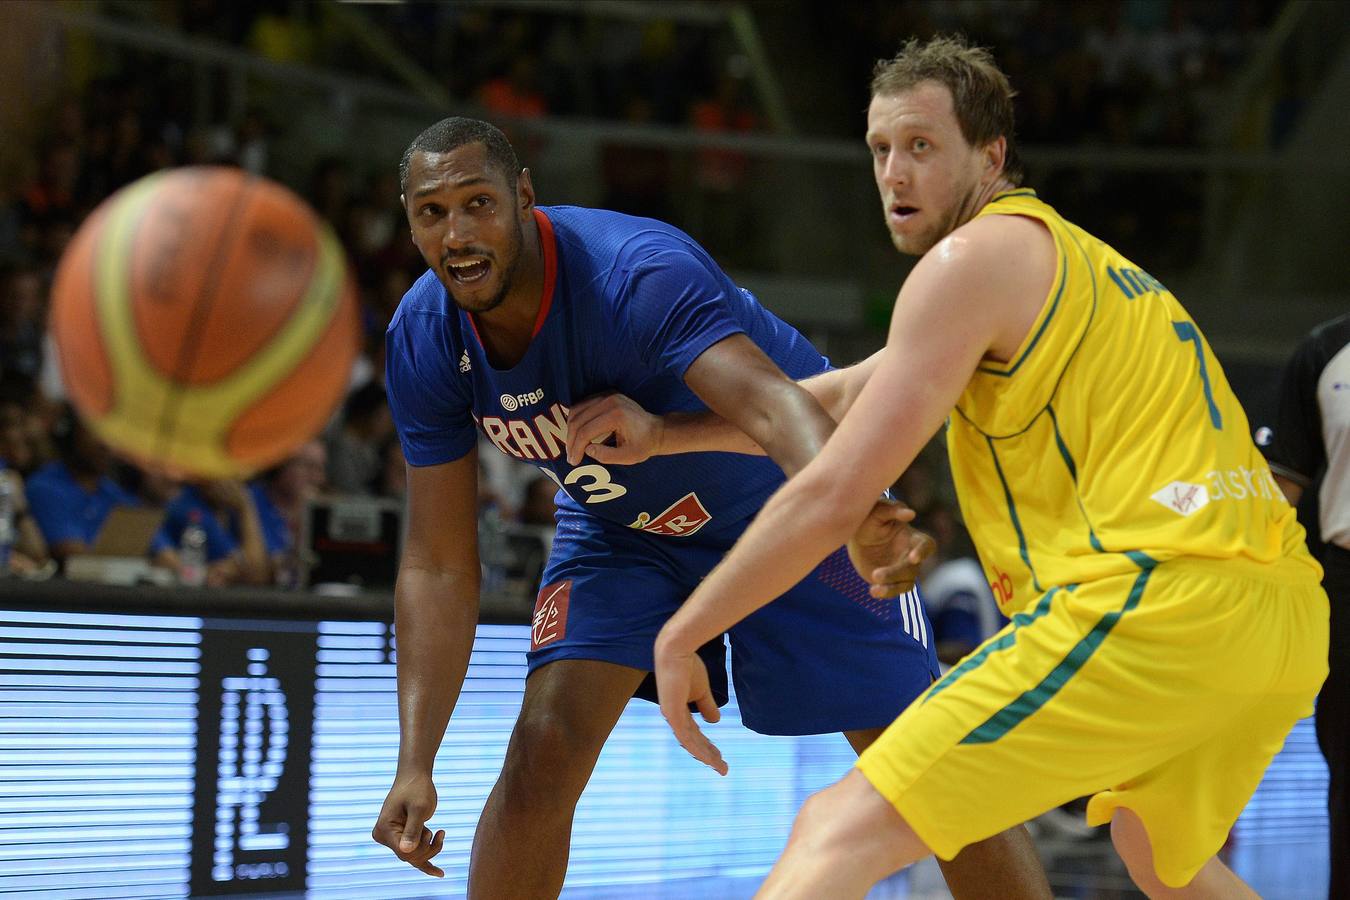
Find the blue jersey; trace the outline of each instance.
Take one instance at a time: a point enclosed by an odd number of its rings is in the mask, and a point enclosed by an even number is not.
[[[494,369],[487,359],[470,315],[457,307],[433,271],[428,270],[404,296],[387,332],[387,393],[406,458],[414,466],[436,465],[462,457],[476,444],[478,429],[504,453],[538,467],[560,485],[559,507],[676,540],[734,540],[784,478],[777,465],[767,458],[717,452],[656,457],[634,466],[569,465],[564,454],[568,405],[602,392],[621,392],[654,413],[706,409],[684,383],[685,370],[710,346],[732,335],[745,334],[793,380],[823,372],[829,365],[801,334],[763,308],[749,292],[737,287],[696,242],[676,228],[654,220],[577,207],[536,208],[545,270],[542,300],[532,339],[522,359],[512,369]]]

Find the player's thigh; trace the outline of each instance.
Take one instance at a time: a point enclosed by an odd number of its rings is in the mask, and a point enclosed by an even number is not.
[[[883,600],[873,599],[841,550],[791,590],[731,629],[732,667],[743,722],[754,731],[773,734],[801,734],[855,731],[884,727],[929,686],[938,672],[931,635],[917,595]]]
[[[564,521],[569,527],[558,530],[533,613],[530,651],[527,657],[530,683],[560,660],[589,660],[609,663],[648,673],[652,668],[655,636],[689,594],[694,583],[714,565],[719,555],[712,551],[686,547],[664,547],[656,544],[657,538],[582,519],[578,524]],[[725,644],[720,636],[700,650],[718,702],[726,702]],[[654,700],[654,688],[647,677],[631,694]]]

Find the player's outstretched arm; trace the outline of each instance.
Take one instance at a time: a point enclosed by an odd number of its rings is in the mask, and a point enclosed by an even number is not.
[[[397,774],[371,836],[417,869],[439,878],[445,873],[431,861],[443,845],[444,831],[432,832],[425,824],[436,809],[437,795],[431,779],[434,760],[465,677],[478,618],[480,575],[477,541],[477,450],[458,460],[440,465],[408,468],[408,529],[395,592],[400,740]]]
[[[870,356],[850,366],[825,372],[799,382],[804,389],[811,393],[836,422],[841,421],[879,365],[883,351],[878,351]]]
[[[577,465],[587,456],[602,464],[627,465],[637,464],[653,456],[691,452],[718,451],[763,456],[764,450],[740,428],[712,412],[651,414],[626,395],[611,393],[588,398],[570,407],[568,414],[567,457],[570,464]]]
[[[804,468],[825,444],[836,424],[810,393],[787,377],[747,335],[736,334],[713,344],[690,365],[685,374],[685,383],[712,411],[749,437],[790,476]]]
[[[790,475],[801,469],[821,448],[836,424],[808,392],[787,377],[747,335],[737,333],[706,348],[685,371],[685,383],[711,409],[711,415],[652,416],[624,395],[612,394],[588,399],[571,407],[568,420],[568,461],[575,465],[585,455],[605,464],[635,464],[653,455],[712,450],[767,454]]]
[[[649,414],[624,394],[607,394],[585,399],[569,410],[568,457],[570,464],[578,465],[586,455],[603,464],[632,465],[654,456],[679,453],[719,451],[764,456],[764,448],[733,422],[713,412]],[[874,371],[880,358],[879,352],[850,367],[831,371],[798,382],[799,386],[814,397],[835,422],[842,418]]]
[[[661,630],[655,645],[655,668],[663,714],[686,749],[703,747],[685,702],[688,688],[677,674],[689,668],[681,663],[706,640],[721,633],[792,586],[859,528],[873,505],[873,499],[907,467],[950,412],[984,354],[1002,356],[1019,347],[1041,307],[1053,278],[1056,259],[1051,237],[1037,226],[979,220],[951,235],[921,259],[899,293],[885,350],[871,378],[821,453],[774,495],[732,550]],[[694,755],[712,766],[716,759],[704,751]]]

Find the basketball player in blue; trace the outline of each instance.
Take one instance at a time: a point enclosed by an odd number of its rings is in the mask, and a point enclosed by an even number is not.
[[[557,533],[535,609],[524,700],[502,770],[479,822],[469,866],[469,894],[475,898],[557,896],[564,882],[574,809],[604,743],[630,697],[650,693],[654,635],[722,556],[788,472],[802,469],[827,439],[835,423],[795,380],[823,373],[828,364],[803,337],[738,289],[688,235],[654,220],[574,207],[537,208],[531,178],[500,131],[485,122],[452,117],[416,137],[399,168],[414,243],[430,267],[405,296],[387,332],[387,387],[408,467],[409,528],[395,593],[401,737],[397,775],[372,836],[425,874],[444,875],[432,861],[445,837],[426,826],[436,807],[432,764],[464,680],[478,613],[480,567],[476,542],[477,431],[504,453],[533,464],[559,484]],[[729,635],[736,690],[746,726],[768,734],[842,733],[861,752],[937,675],[931,633],[913,591],[893,600],[871,595],[842,548],[775,603],[740,624]],[[568,405],[605,391],[621,392],[655,412],[713,410],[750,434],[771,458],[696,452],[615,467],[566,457]],[[958,897],[1050,896],[1026,833],[1016,829],[972,847],[946,866],[949,883]],[[906,513],[876,516],[849,548],[869,565],[912,556]],[[726,650],[721,638],[702,648],[717,699],[726,699]],[[719,712],[710,701],[701,711],[712,722]]]

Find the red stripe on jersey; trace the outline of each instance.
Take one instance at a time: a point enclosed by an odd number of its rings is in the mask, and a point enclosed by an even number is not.
[[[556,240],[552,225],[544,212],[536,207],[533,212],[539,230],[543,254],[544,272],[542,298],[532,332],[531,338],[538,335],[550,310],[554,292],[557,270],[557,261]]]
[[[544,269],[542,296],[532,331],[531,340],[540,332],[551,308],[555,288],[557,269],[557,259],[556,240],[552,225],[542,210],[535,208],[533,212],[535,220],[540,232]],[[466,315],[478,345],[485,349],[485,345],[477,329],[475,317],[471,312]]]

